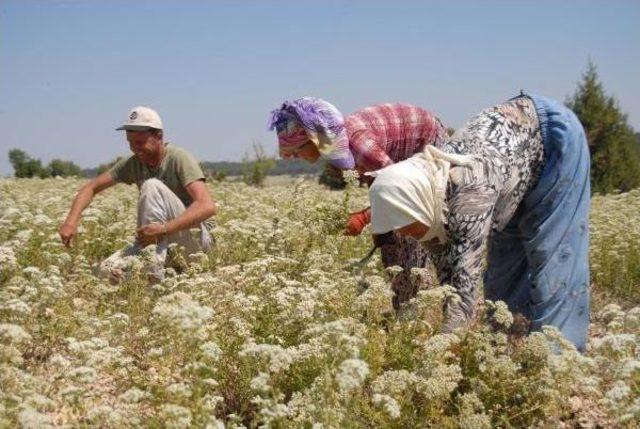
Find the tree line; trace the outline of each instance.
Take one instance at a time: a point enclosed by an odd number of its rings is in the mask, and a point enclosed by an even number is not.
[[[8,155],[14,170],[14,177],[19,178],[23,178],[38,177],[42,178],[60,176],[64,177],[71,176],[83,176],[82,168],[70,161],[55,159],[51,161],[48,165],[44,166],[40,160],[31,157],[23,151],[18,149],[10,149]]]
[[[606,93],[599,79],[595,65],[590,61],[574,93],[564,103],[575,112],[586,130],[591,157],[592,188],[594,192],[605,193],[618,190],[623,192],[640,186],[640,133],[636,133],[628,123],[626,114],[622,112],[615,97]],[[203,162],[202,167],[207,175],[217,180],[224,180],[229,176],[239,176],[247,183],[260,186],[267,175],[319,175],[319,181],[333,188],[344,186],[340,176],[336,172],[321,164],[313,165],[300,160],[281,160],[266,156],[262,147],[258,144],[254,144],[252,156],[246,154],[242,162]],[[82,169],[71,161],[54,159],[47,165],[18,149],[10,149],[9,158],[14,170],[14,176],[19,178],[30,177],[80,176],[92,177],[108,169],[116,160],[91,169]]]

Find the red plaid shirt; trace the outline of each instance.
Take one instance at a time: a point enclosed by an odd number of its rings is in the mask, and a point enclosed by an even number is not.
[[[421,108],[406,104],[391,104],[387,103],[368,107],[354,113],[346,118],[345,124],[349,140],[350,149],[355,159],[356,168],[361,172],[373,171],[408,158],[423,149],[425,145],[432,145],[443,141],[447,135],[444,127],[438,118]]]

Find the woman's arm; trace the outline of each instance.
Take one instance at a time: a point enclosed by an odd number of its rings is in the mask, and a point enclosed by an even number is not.
[[[492,187],[486,184],[466,184],[454,190],[453,196],[448,203],[449,208],[448,219],[448,241],[447,251],[434,259],[439,272],[441,282],[449,284],[455,288],[460,298],[459,302],[449,301],[445,307],[445,320],[442,328],[442,332],[449,332],[468,323],[475,315],[477,300],[480,293],[479,289],[484,271],[484,261],[488,238],[491,228],[493,211],[498,194]]]

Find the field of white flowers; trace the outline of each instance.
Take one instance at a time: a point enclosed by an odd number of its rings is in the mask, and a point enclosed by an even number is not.
[[[149,287],[144,275],[146,255],[131,260],[127,280],[117,287],[94,276],[95,264],[133,238],[137,190],[121,185],[98,196],[83,217],[78,243],[71,249],[62,248],[56,230],[81,182],[74,179],[0,179],[0,428],[92,427],[245,428],[404,428],[637,427],[640,416],[640,306],[640,231],[640,192],[593,198],[591,276],[595,295],[589,351],[580,356],[552,330],[522,338],[508,333],[513,319],[501,303],[486,303],[483,317],[469,330],[438,336],[442,299],[452,292],[446,285],[423,291],[398,316],[392,312],[389,279],[395,270],[383,271],[377,255],[360,271],[349,266],[369,250],[370,237],[347,238],[340,235],[346,211],[366,206],[365,189],[332,192],[308,181],[257,189],[238,183],[213,183],[210,190],[219,204],[214,251],[196,256],[181,273],[170,272],[162,283]]]

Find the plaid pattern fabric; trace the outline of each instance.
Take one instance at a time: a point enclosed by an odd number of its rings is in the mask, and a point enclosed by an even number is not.
[[[357,169],[362,172],[373,171],[403,160],[422,150],[425,146],[441,143],[447,138],[446,130],[438,118],[421,108],[406,104],[392,104],[388,103],[372,106],[358,111],[347,117],[345,122],[351,151],[354,157]]]

